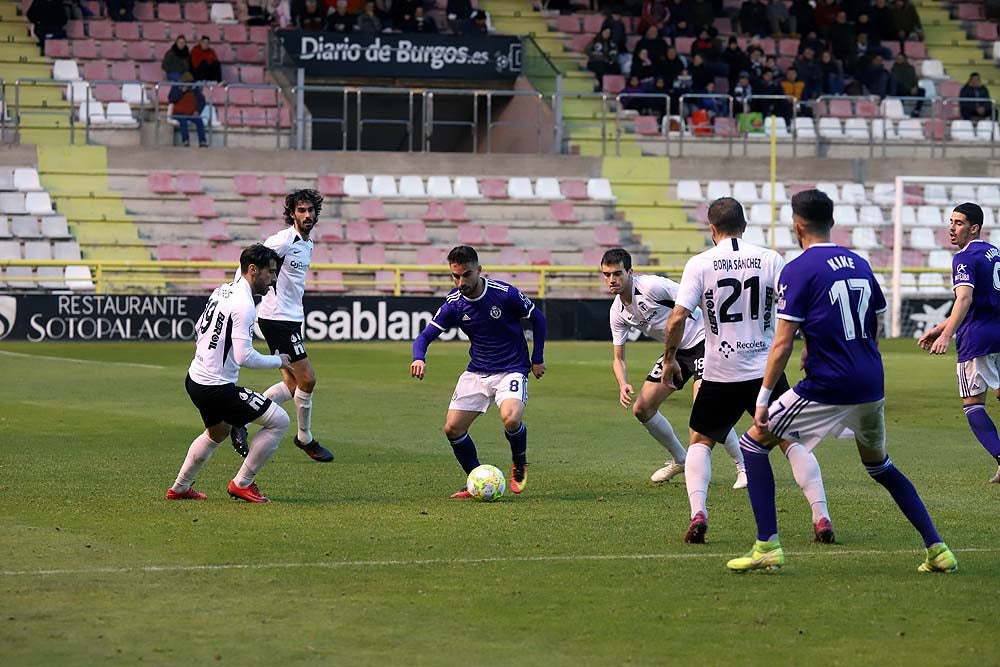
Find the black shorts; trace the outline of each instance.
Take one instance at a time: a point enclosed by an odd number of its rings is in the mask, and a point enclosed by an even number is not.
[[[695,399],[690,418],[689,425],[692,430],[709,437],[718,442],[724,442],[729,432],[737,423],[744,413],[753,416],[756,410],[756,402],[762,383],[762,378],[747,381],[727,383],[704,380]],[[783,373],[773,389],[771,401],[776,400],[790,388]]]
[[[678,390],[682,388],[692,376],[696,381],[702,379],[704,363],[705,348],[704,341],[691,348],[678,350],[675,357],[681,369],[681,381],[674,384]],[[663,356],[659,356],[646,378],[647,382],[661,383],[663,369]]]
[[[185,388],[193,403],[199,410],[206,427],[211,427],[223,422],[233,425],[246,425],[257,419],[269,409],[272,401],[256,391],[230,383],[222,385],[200,385],[187,376],[185,380]]]
[[[264,336],[272,354],[281,353],[287,354],[292,362],[308,357],[301,334],[301,323],[297,322],[257,319],[261,331]]]

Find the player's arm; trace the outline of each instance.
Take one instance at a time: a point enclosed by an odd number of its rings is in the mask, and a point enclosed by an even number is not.
[[[969,285],[963,284],[955,286],[955,300],[950,314],[943,324],[940,332],[930,345],[929,350],[931,354],[945,354],[948,350],[951,339],[968,314],[973,300],[973,288]]]
[[[676,389],[675,380],[680,380],[682,376],[680,367],[676,360],[676,354],[682,338],[687,319],[691,314],[691,310],[679,304],[674,305],[666,326],[665,344],[661,382],[669,388]]]
[[[413,342],[413,360],[410,368],[411,372],[411,376],[421,380],[423,379],[426,365],[425,361],[427,350],[431,342],[437,339],[442,334],[444,330],[431,321]]]
[[[800,326],[800,322],[783,319],[778,319],[775,335],[768,357],[765,373],[757,400],[754,421],[758,429],[767,431],[768,417],[768,406],[770,402],[771,394],[780,377],[785,370],[793,349],[795,336]]]
[[[253,348],[252,341],[252,329],[255,317],[255,309],[251,303],[245,308],[238,308],[233,311],[231,325],[231,335],[233,347],[233,358],[239,366],[254,369],[286,369],[290,363],[288,354],[262,355]]]
[[[536,307],[533,304],[528,313],[527,318],[531,323],[533,334],[533,345],[531,361],[532,366],[531,370],[534,377],[540,378],[545,374],[546,368],[544,361],[544,349],[547,333],[547,323],[544,314]]]
[[[624,344],[612,346],[614,350],[613,361],[613,371],[619,386],[619,401],[623,408],[628,408],[631,404],[631,397],[634,392],[632,385],[628,381],[628,375]]]

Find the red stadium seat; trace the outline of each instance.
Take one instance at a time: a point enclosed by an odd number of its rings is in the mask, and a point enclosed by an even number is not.
[[[445,262],[448,249],[437,246],[425,246],[417,249],[416,263],[422,265],[430,265],[439,266]]]
[[[281,175],[264,175],[261,179],[261,190],[264,194],[283,197],[288,194],[285,176]]]
[[[277,105],[278,101],[277,90],[274,88],[258,88],[253,90],[253,99],[255,104],[259,106],[272,107]]]
[[[528,257],[526,251],[519,248],[509,247],[505,247],[500,251],[499,260],[500,264],[509,266],[518,265],[526,265],[528,262]]]
[[[152,44],[145,41],[129,42],[127,46],[127,57],[132,60],[141,61],[146,61],[159,60],[159,58],[153,54]]]
[[[194,245],[189,245],[187,249],[187,256],[189,261],[212,261],[214,258],[214,252],[210,245],[203,244],[198,244]]]
[[[157,23],[154,19],[142,24],[142,35],[144,40],[148,42],[166,42],[170,40],[170,34],[169,25],[164,23]],[[137,3],[136,7],[147,4],[152,3]],[[120,23],[117,25],[138,25],[132,24]]]
[[[415,245],[427,244],[431,241],[428,239],[426,225],[422,222],[411,222],[409,223],[403,223],[399,225],[401,239],[404,244]]]
[[[402,291],[406,293],[427,294],[433,293],[434,288],[430,283],[430,277],[427,271],[402,271]]]
[[[222,33],[222,40],[230,44],[245,44],[248,40],[248,36],[246,27],[238,24],[232,25],[224,25]]]
[[[561,15],[556,18],[556,29],[557,31],[569,34],[576,34],[582,31],[579,17],[573,14],[569,15]]]
[[[253,99],[252,90],[253,89],[235,86],[227,86],[226,88],[228,100],[230,104],[242,106],[250,106],[254,104]]]
[[[343,284],[344,280],[343,272],[338,270],[324,269],[326,270],[319,270],[314,273],[314,278],[316,282],[315,289],[321,292],[328,292],[341,293],[346,292],[348,288]]]
[[[208,23],[210,19],[208,7],[205,3],[192,2],[184,3],[184,18],[191,23]],[[195,39],[193,34],[192,41]]]
[[[133,81],[137,80],[136,71],[136,63],[132,61],[125,61],[121,62],[115,62],[111,64],[111,69],[110,73],[111,79],[120,82]],[[124,23],[122,25],[128,25]]]
[[[494,245],[511,245],[512,243],[509,237],[509,228],[503,224],[493,224],[484,226],[485,234],[485,240],[487,244]]]
[[[236,174],[233,178],[234,189],[239,195],[248,196],[258,195],[261,193],[258,176],[254,174]]]
[[[216,288],[232,279],[231,274],[224,269],[220,268],[203,268],[199,270],[199,274],[201,281],[201,288],[206,290]]]
[[[83,63],[83,69],[82,74],[84,79],[88,81],[107,80],[110,78],[109,67],[108,63],[101,61],[92,61]]]
[[[146,22],[155,22],[155,2],[137,2],[134,6],[133,14],[137,21]],[[145,34],[146,26],[150,24],[148,23],[142,27]]]
[[[161,261],[184,261],[186,258],[185,248],[178,244],[159,244],[156,249],[156,258]]]
[[[91,39],[87,40],[75,40],[72,45],[73,49],[73,57],[78,60],[93,60],[99,58],[98,43]]]
[[[159,63],[151,62],[139,63],[138,70],[138,79],[144,83],[158,83],[165,77]]]
[[[312,236],[317,240],[328,243],[339,243],[344,241],[344,229],[341,220],[322,220],[320,224],[316,229],[319,230],[313,232]]]
[[[625,78],[623,75],[607,74],[602,77],[603,88],[604,92],[610,95],[616,95],[624,89],[625,85]]]
[[[421,220],[428,222],[439,222],[444,220],[444,214],[441,202],[435,201],[430,201],[426,210],[421,216]]]
[[[616,247],[620,245],[620,240],[619,229],[614,225],[600,225],[594,228],[594,240],[598,245],[606,247]]]
[[[397,224],[392,222],[377,222],[372,225],[373,231],[373,237],[375,242],[383,244],[394,244],[399,242],[399,229]]]
[[[171,3],[156,3],[157,17],[160,21],[173,22],[179,22],[182,20],[181,11],[181,7],[179,4]]]
[[[567,179],[560,182],[561,191],[564,197],[571,200],[585,200],[589,198],[587,191],[587,186],[586,181],[578,179]]]
[[[482,178],[479,183],[481,192],[485,197],[493,199],[504,199],[508,198],[507,187],[507,183],[506,179],[500,178]]]
[[[239,81],[248,84],[262,84],[265,82],[264,71],[263,67],[256,65],[242,65],[239,70]],[[231,78],[226,80],[235,81],[235,79]]]
[[[551,250],[546,248],[541,248],[537,249],[529,249],[527,252],[527,260],[530,265],[551,265],[553,262]]]
[[[444,219],[456,222],[466,222],[470,220],[465,201],[461,200],[451,200],[444,202],[442,211]]]
[[[578,220],[574,213],[572,201],[555,201],[550,203],[550,212],[554,221],[561,223],[576,223]]]
[[[235,50],[235,59],[241,63],[252,64],[262,64],[264,61],[260,46],[253,44],[237,44]]]
[[[232,236],[225,221],[217,219],[207,219],[202,221],[203,231],[203,237],[210,241],[228,241],[232,240]]]
[[[262,219],[259,226],[258,238],[263,239],[269,238],[271,236],[282,231],[288,227],[283,220],[274,218],[270,219]]]
[[[375,287],[379,292],[394,293],[395,289],[395,272],[390,270],[379,270],[375,272]]]
[[[117,22],[115,25],[115,36],[117,39],[129,41],[136,41],[142,39],[139,28],[139,24],[134,22]]]
[[[247,200],[247,215],[252,218],[259,219],[270,219],[274,217],[274,207],[273,202],[270,198],[264,197],[252,197]]]
[[[241,253],[242,255],[242,247],[234,244],[228,244],[224,245],[216,246],[215,250],[216,258],[215,256],[216,261],[222,261],[229,262],[235,265],[239,264]]]
[[[467,245],[475,247],[482,244],[484,240],[484,231],[482,226],[476,225],[463,225],[456,228],[456,240],[459,245]]]
[[[386,263],[386,250],[384,245],[380,243],[364,244],[359,247],[359,259],[361,264],[380,265]]]
[[[91,97],[105,103],[121,100],[121,89],[120,85],[114,84],[97,84],[90,87]]]
[[[657,116],[637,116],[634,121],[634,130],[636,134],[650,136],[655,136],[660,134],[659,120]]]
[[[100,40],[111,40],[114,36],[114,25],[111,21],[101,20],[90,20],[88,27],[88,35],[91,39]]]
[[[200,174],[194,173],[178,173],[175,178],[177,191],[184,194],[199,194],[204,192]]]
[[[264,45],[267,43],[268,35],[271,29],[269,26],[249,26],[249,42],[255,44]]]
[[[69,39],[86,39],[85,26],[83,20],[69,21],[66,26],[67,35]]]
[[[346,223],[345,234],[345,238],[348,242],[357,243],[370,243],[373,241],[371,225],[365,220],[353,220]]]
[[[176,192],[173,181],[173,175],[168,172],[150,172],[147,178],[149,187],[152,192],[158,194],[172,194]]]
[[[65,59],[70,57],[69,40],[51,39],[45,40],[45,55],[51,58]]]
[[[353,243],[342,243],[330,246],[330,254],[329,252],[330,263],[337,264],[358,264],[358,246]]]
[[[317,187],[320,193],[326,196],[344,197],[343,182],[343,177],[339,175],[319,175]]]
[[[196,196],[190,198],[190,204],[193,215],[199,218],[216,218],[216,213],[213,198],[206,196]]]
[[[590,248],[583,251],[581,259],[581,264],[585,266],[596,266],[600,265],[603,255],[605,251],[604,248]]]
[[[383,220],[387,219],[382,200],[377,198],[365,199],[360,201],[360,215],[367,220]]]
[[[583,32],[588,33],[591,35],[596,35],[601,29],[601,27],[606,17],[602,14],[585,14],[583,17]]]

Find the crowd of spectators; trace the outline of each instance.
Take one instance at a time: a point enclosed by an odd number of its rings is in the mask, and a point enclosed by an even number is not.
[[[914,117],[921,115],[925,90],[919,86],[917,73],[906,55],[908,43],[924,39],[919,14],[910,0],[745,0],[737,12],[726,14],[720,0],[644,0],[640,3],[606,7],[603,24],[586,49],[588,69],[596,75],[595,91],[600,91],[603,74],[625,74],[627,92],[637,97],[626,101],[627,106],[649,111],[665,105],[639,95],[669,94],[672,109],[679,111],[683,95],[686,115],[699,108],[708,112],[730,114],[713,95],[728,94],[734,98],[733,116],[742,112],[745,100],[753,113],[773,113],[790,119],[795,105],[798,115],[810,115],[810,102],[823,95],[868,95],[905,98],[908,111]],[[988,94],[975,76],[960,95],[986,99],[986,103],[962,102],[962,117],[991,115]],[[793,59],[783,52],[781,65],[761,48],[760,39],[798,39],[798,49]],[[634,14],[639,38],[630,52],[627,48],[628,36],[624,15]],[[694,39],[689,51],[680,54],[675,46],[681,37]],[[719,36],[719,18],[732,27],[728,39]],[[900,48],[891,50],[885,44],[896,42]]]
[[[475,35],[489,33],[487,12],[473,9],[471,0],[449,0],[439,23],[429,11],[435,5],[421,0],[292,0],[290,7],[290,25],[308,31],[374,34],[392,32],[433,34],[440,32]]]

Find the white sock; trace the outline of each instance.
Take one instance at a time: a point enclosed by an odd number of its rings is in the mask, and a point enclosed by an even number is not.
[[[215,443],[208,435],[206,430],[191,442],[186,458],[172,487],[175,492],[182,492],[188,490],[193,483],[195,477],[203,465],[212,455],[215,449],[220,443]]]
[[[707,515],[707,493],[711,478],[711,449],[706,445],[699,443],[689,445],[687,453],[687,460],[685,466],[685,480],[691,511],[691,519],[700,511]]]
[[[742,451],[740,447],[739,438],[734,429],[731,429],[726,438],[723,444],[726,451],[732,459],[735,464],[742,469],[744,467],[744,463]]]
[[[313,438],[311,431],[311,421],[312,393],[303,391],[302,389],[296,388],[294,395],[294,402],[296,407],[296,411],[298,426],[298,431],[297,436],[300,443],[305,444],[312,442]]]
[[[255,422],[263,426],[249,442],[249,452],[234,481],[239,488],[246,488],[253,482],[256,475],[276,451],[290,424],[290,420],[286,412],[276,404],[272,404],[271,408]]]
[[[275,384],[268,388],[263,394],[266,397],[279,404],[283,403],[292,398],[292,392],[283,381]]]
[[[799,443],[792,443],[786,452],[795,480],[801,488],[812,509],[812,519],[814,523],[823,518],[829,518],[825,490],[819,465],[815,456]]]
[[[686,456],[686,450],[676,436],[670,423],[660,412],[656,412],[654,416],[648,421],[642,424],[654,439],[656,439],[663,447],[669,451],[675,463],[681,464],[685,464]]]

